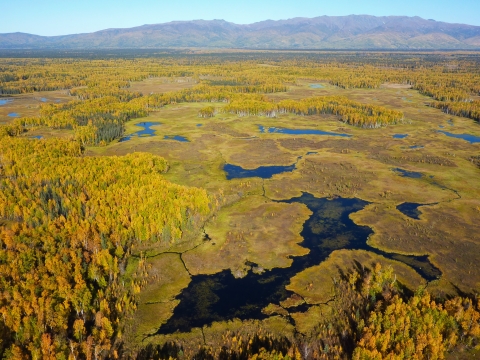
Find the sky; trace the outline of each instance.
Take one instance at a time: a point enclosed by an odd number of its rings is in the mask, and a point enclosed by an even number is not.
[[[202,19],[206,20],[221,19],[239,24],[247,24],[269,19],[276,20],[296,17],[339,16],[354,14],[365,14],[379,16],[397,15],[414,16],[441,21],[474,25],[480,26],[480,0],[327,0],[240,0],[234,1],[220,0],[67,0],[0,0],[0,33],[20,32],[48,36],[92,32],[109,28],[125,28],[149,24],[154,24],[172,21]]]

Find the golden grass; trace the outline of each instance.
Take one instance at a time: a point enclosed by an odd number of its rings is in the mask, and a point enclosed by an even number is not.
[[[263,197],[257,195],[244,198],[230,206],[223,208],[214,219],[204,227],[211,240],[184,255],[184,261],[192,274],[213,274],[229,268],[236,277],[243,277],[250,268],[245,262],[252,262],[264,269],[271,269],[277,267],[289,267],[293,261],[288,256],[301,256],[307,254],[309,250],[298,245],[304,239],[299,235],[304,223],[312,213],[303,205],[297,203],[293,204],[279,203],[269,201]]]
[[[55,102],[56,103],[64,103],[73,100],[74,98],[70,96],[66,90],[60,90],[56,91],[47,91],[25,94],[13,95],[6,97],[0,97],[0,100],[13,100],[4,105],[0,105],[0,124],[7,124],[13,121],[16,118],[7,115],[11,113],[16,113],[21,117],[32,117],[40,115],[40,108],[42,104]],[[46,102],[41,101],[41,99],[46,99]]]
[[[205,345],[210,346],[217,345],[222,343],[222,335],[227,332],[237,334],[255,334],[260,330],[265,334],[273,334],[279,337],[292,337],[294,332],[294,326],[285,318],[281,316],[272,316],[263,320],[248,320],[242,321],[237,319],[221,322],[215,322],[211,325],[201,328],[195,328],[191,331],[187,333],[177,333],[166,335],[158,335],[146,338],[141,345],[154,344],[163,344],[170,341],[174,341],[183,344],[188,344],[190,348],[192,345],[196,346]]]
[[[325,261],[318,265],[309,268],[299,273],[293,277],[287,289],[293,291],[303,297],[307,303],[317,305],[326,303],[333,298],[333,291],[334,279],[339,280],[339,271],[347,272],[350,269],[355,267],[357,263],[370,268],[376,263],[380,263],[383,267],[388,266],[392,266],[399,281],[404,285],[413,290],[422,285],[425,285],[425,280],[410,267],[400,262],[388,259],[370,252],[362,250],[338,250],[333,252]]]
[[[479,200],[457,200],[432,206],[424,206],[420,208],[422,213],[421,220],[413,220],[403,216],[399,217],[394,214],[395,209],[382,208],[371,206],[351,216],[358,224],[369,224],[376,232],[369,238],[369,244],[375,247],[394,252],[408,254],[429,254],[431,262],[441,269],[444,278],[462,290],[467,293],[480,288],[480,281],[478,265],[480,250],[480,227],[478,220],[480,213],[476,209],[480,204]]]
[[[290,315],[293,319],[295,323],[295,328],[299,333],[304,334],[309,334],[319,323],[319,319],[324,319],[329,317],[331,312],[331,308],[327,305],[315,305],[317,306],[312,306],[305,312],[299,312],[291,313]]]
[[[179,254],[166,253],[146,260],[150,267],[149,272],[150,282],[142,292],[138,308],[135,314],[135,332],[137,339],[141,339],[148,335],[154,334],[160,327],[164,323],[170,318],[179,301],[174,299],[183,289],[187,287],[191,279],[180,258]]]

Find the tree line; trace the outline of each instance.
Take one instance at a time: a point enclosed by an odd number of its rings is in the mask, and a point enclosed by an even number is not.
[[[277,114],[288,113],[305,116],[320,114],[331,114],[340,116],[341,120],[351,125],[366,128],[376,128],[391,124],[395,124],[403,121],[404,117],[402,112],[375,105],[365,104],[360,103],[341,96],[325,96],[321,97],[313,97],[300,100],[283,100],[276,103],[270,101],[248,100],[243,99],[233,101],[221,109],[221,111],[233,113],[242,116],[261,115],[274,118]],[[209,113],[209,109],[203,109],[200,113]]]
[[[78,139],[85,145],[103,145],[123,135],[125,121],[145,116],[150,112],[169,104],[206,101],[228,103],[232,110],[241,102],[250,102],[249,109],[232,111],[240,113],[257,112],[270,113],[273,105],[269,104],[268,94],[285,91],[300,79],[315,81],[321,80],[342,88],[377,88],[386,83],[399,83],[409,85],[433,99],[432,105],[446,112],[478,120],[478,101],[474,97],[480,94],[480,76],[476,70],[478,66],[476,59],[466,56],[449,57],[440,55],[434,56],[433,60],[421,59],[408,55],[394,57],[383,55],[357,57],[349,56],[289,56],[280,54],[275,60],[265,54],[251,58],[239,56],[226,59],[219,56],[163,57],[159,58],[86,60],[82,59],[0,59],[0,94],[16,94],[34,91],[66,89],[76,99],[66,105],[43,104],[40,117],[21,119],[17,121],[24,125],[74,129]],[[346,123],[366,128],[377,127],[401,121],[403,116],[393,110],[367,105],[368,109],[352,103],[342,108],[340,115]],[[177,78],[186,76],[191,78],[198,84],[190,89],[158,94],[143,94],[129,90],[131,82],[153,77]],[[297,104],[303,109],[305,104]]]

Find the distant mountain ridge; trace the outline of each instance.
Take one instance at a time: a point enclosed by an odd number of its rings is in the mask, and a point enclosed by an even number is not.
[[[439,22],[418,17],[394,16],[377,17],[366,15],[351,15],[347,16],[323,16],[312,18],[295,18],[277,21],[269,20],[246,25],[240,25],[221,20],[209,20],[179,21],[121,29],[108,29],[90,33],[48,37],[21,33],[0,34],[0,49],[115,49],[138,48],[232,48],[259,49],[429,49],[480,49],[480,26]]]

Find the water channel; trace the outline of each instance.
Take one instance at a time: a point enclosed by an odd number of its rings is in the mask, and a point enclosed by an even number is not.
[[[300,245],[311,250],[306,256],[293,257],[293,264],[287,268],[276,268],[259,274],[250,270],[244,278],[235,278],[229,270],[212,275],[194,275],[189,285],[177,298],[179,303],[170,319],[158,329],[158,334],[168,334],[176,331],[187,332],[196,327],[202,327],[216,321],[224,321],[236,318],[243,319],[262,319],[267,317],[261,310],[270,303],[277,304],[292,295],[285,287],[296,274],[323,261],[334,251],[340,249],[362,249],[408,264],[427,280],[437,279],[442,273],[430,263],[427,256],[408,256],[384,252],[368,245],[367,240],[372,231],[369,227],[356,225],[348,216],[364,208],[369,203],[356,198],[350,199],[338,197],[333,199],[317,198],[307,192],[300,197],[294,198],[281,202],[305,204],[313,213],[305,223],[301,235],[304,240]]]

